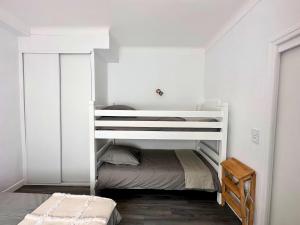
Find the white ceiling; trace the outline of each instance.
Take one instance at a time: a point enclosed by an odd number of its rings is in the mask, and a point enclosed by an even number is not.
[[[0,0],[0,7],[17,17],[29,27],[60,26],[82,27],[111,26],[111,32],[114,37],[121,46],[191,46],[200,47],[205,45],[238,11],[248,0]]]

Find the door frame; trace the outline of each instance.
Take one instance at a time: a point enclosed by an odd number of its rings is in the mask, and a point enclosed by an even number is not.
[[[270,221],[271,207],[272,190],[273,180],[273,169],[274,165],[275,145],[276,133],[277,121],[278,103],[279,89],[280,77],[280,73],[281,55],[285,52],[300,45],[300,24],[297,24],[286,31],[271,41],[269,45],[269,74],[272,86],[270,96],[271,96],[270,100],[271,108],[269,126],[270,134],[268,142],[269,146],[267,149],[266,158],[266,193],[266,198],[265,225],[268,225]]]

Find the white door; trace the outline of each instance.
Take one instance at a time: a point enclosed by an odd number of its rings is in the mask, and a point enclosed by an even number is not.
[[[89,102],[91,98],[91,69],[90,54],[60,54],[61,76],[61,95],[62,139],[62,181],[66,183],[89,183]]]
[[[279,92],[279,99],[276,134],[276,141],[274,165],[273,178],[273,183],[270,225],[292,225],[299,224],[300,218],[299,208],[300,196],[300,181],[299,177],[300,167],[300,147],[299,143],[300,137],[300,96],[299,92],[300,82],[300,47],[298,47],[282,54],[281,61],[281,66]]]
[[[60,183],[61,179],[61,156],[60,115],[60,86],[59,63],[59,54],[24,54],[24,83],[25,105],[26,140],[27,160],[27,175],[28,183],[32,184],[39,183]]]

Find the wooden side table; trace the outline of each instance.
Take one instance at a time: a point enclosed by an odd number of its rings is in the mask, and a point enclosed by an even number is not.
[[[234,158],[229,158],[221,163],[222,167],[222,205],[224,206],[225,202],[229,205],[241,220],[243,225],[253,225],[254,215],[255,196],[256,176],[255,171],[251,168]],[[248,192],[245,188],[245,183],[250,181],[250,186]]]

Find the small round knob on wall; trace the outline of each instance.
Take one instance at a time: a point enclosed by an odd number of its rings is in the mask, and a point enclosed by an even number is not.
[[[156,93],[160,96],[161,96],[165,93],[160,89],[156,89]]]

